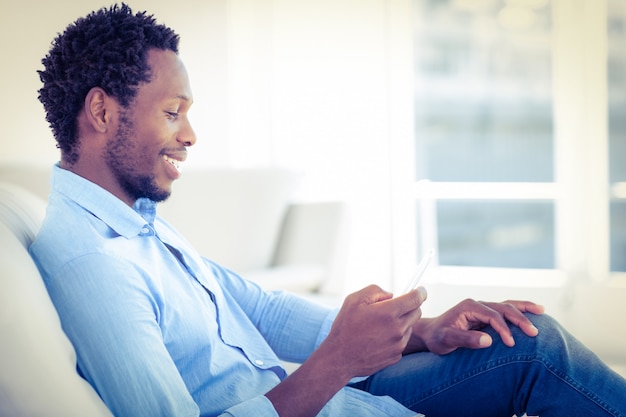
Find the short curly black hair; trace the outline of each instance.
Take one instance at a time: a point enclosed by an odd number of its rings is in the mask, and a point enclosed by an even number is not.
[[[123,107],[129,107],[136,95],[138,85],[150,81],[150,69],[147,63],[147,52],[151,49],[171,50],[178,54],[179,36],[171,29],[156,22],[153,16],[142,12],[134,14],[129,6],[123,3],[95,11],[69,25],[63,33],[57,35],[46,57],[41,60],[45,70],[38,71],[43,86],[39,91],[39,98],[46,112],[46,118],[52,130],[64,160],[71,164],[78,160],[77,144],[78,140],[77,118],[89,90],[95,87],[100,87],[108,94],[117,99]]]

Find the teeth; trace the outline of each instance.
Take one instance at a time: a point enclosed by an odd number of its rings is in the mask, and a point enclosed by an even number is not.
[[[180,173],[181,169],[181,168],[178,160],[171,158],[168,156],[167,155],[163,155],[163,159],[167,162],[174,166]]]

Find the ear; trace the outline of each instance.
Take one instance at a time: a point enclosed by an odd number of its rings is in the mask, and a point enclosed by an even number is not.
[[[84,109],[88,124],[96,131],[104,134],[108,129],[111,122],[111,116],[113,114],[113,108],[114,102],[102,88],[98,87],[93,87],[87,94],[85,100],[85,105]]]

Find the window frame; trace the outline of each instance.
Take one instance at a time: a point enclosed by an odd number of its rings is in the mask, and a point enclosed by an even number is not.
[[[626,272],[610,272],[610,202],[620,184],[609,184],[607,52],[608,48],[607,25],[607,0],[579,0],[574,8],[570,0],[552,0],[553,26],[554,182],[534,183],[466,183],[415,181],[414,140],[412,118],[410,131],[403,130],[392,134],[392,243],[394,288],[402,288],[403,280],[418,260],[422,248],[437,247],[436,202],[443,199],[552,200],[555,206],[555,268],[543,270],[516,268],[491,268],[439,266],[431,274],[431,278],[452,285],[499,286],[545,288],[562,288],[570,283],[581,282],[605,285],[626,285]],[[390,48],[390,74],[402,73],[395,65],[413,65],[412,41],[399,44],[396,49]],[[399,11],[408,4],[389,2],[390,39],[397,39],[401,31],[406,29],[406,18]],[[392,111],[395,98],[396,107],[408,106],[413,113],[413,89],[409,90],[410,98],[401,96],[402,83],[416,84],[404,75],[399,81],[390,83]],[[407,127],[407,116],[403,113],[395,121]],[[410,21],[408,37],[412,40],[415,21]],[[420,206],[420,220],[416,219],[416,203]],[[417,224],[424,226],[417,232]],[[393,116],[389,122],[394,125]]]

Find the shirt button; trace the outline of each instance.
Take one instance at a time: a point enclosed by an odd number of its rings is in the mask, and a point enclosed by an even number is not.
[[[257,359],[257,360],[254,361],[255,364],[259,366],[260,366],[264,365],[264,361],[262,360]]]
[[[150,229],[148,227],[144,227],[141,229],[141,233],[144,234],[148,234],[150,233]]]

